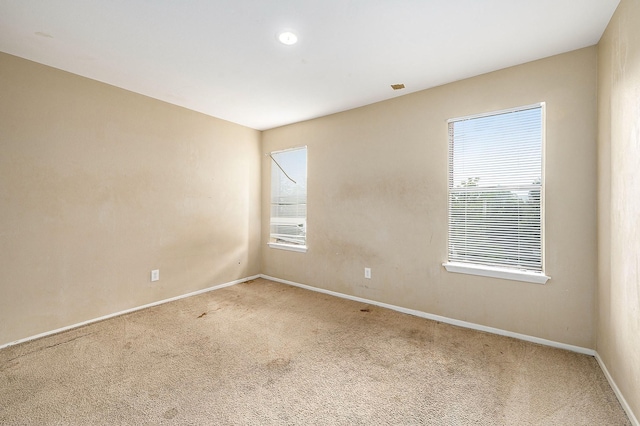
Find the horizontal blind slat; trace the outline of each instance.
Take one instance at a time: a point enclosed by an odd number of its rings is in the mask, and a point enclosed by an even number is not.
[[[538,107],[449,122],[449,240],[448,247],[450,260],[538,271],[542,271],[542,214],[541,210],[542,180],[542,107]]]
[[[307,147],[302,147],[289,150],[270,153],[273,160],[271,171],[271,198],[270,241],[289,244],[306,245],[307,190],[306,186],[307,174]]]

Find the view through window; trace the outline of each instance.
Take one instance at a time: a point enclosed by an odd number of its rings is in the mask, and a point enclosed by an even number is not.
[[[288,246],[306,247],[307,197],[307,147],[302,147],[284,151],[274,152],[270,154],[272,160],[271,169],[271,205],[270,228],[270,244]]]
[[[532,106],[478,116],[449,120],[449,218],[448,251],[449,262],[456,262],[510,268],[541,273],[543,268],[542,235],[542,187],[543,103]]]

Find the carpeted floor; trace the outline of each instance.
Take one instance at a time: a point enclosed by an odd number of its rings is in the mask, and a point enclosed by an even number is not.
[[[630,424],[594,358],[509,338],[477,332],[260,279],[166,304],[0,350],[0,425],[234,424],[349,425],[367,424],[492,425],[626,425]]]

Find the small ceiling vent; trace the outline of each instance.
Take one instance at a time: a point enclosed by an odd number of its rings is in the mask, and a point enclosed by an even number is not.
[[[393,90],[398,90],[406,88],[404,84],[392,84],[391,86]]]

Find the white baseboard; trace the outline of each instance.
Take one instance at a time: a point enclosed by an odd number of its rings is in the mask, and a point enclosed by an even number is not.
[[[610,374],[604,362],[595,350],[562,343],[522,334],[441,316],[358,297],[310,286],[295,282],[281,279],[263,274],[259,274],[178,296],[129,309],[46,332],[0,345],[0,349],[55,334],[100,321],[159,305],[216,290],[259,278],[262,278],[309,290],[354,301],[373,305],[393,310],[410,315],[471,329],[509,337],[584,354],[594,356],[633,426],[640,426],[638,420]]]
[[[262,278],[306,289],[342,298],[385,308],[431,320],[437,321],[453,325],[476,330],[518,339],[531,342],[593,356],[595,355],[595,351],[591,349],[562,343],[536,337],[513,332],[441,316],[371,300],[332,291],[306,285],[261,274]]]
[[[626,400],[620,391],[599,355],[595,350],[553,341],[536,337],[485,326],[431,314],[371,300],[319,288],[306,285],[261,274],[260,277],[266,279],[301,288],[346,299],[377,306],[420,317],[462,327],[504,336],[511,337],[522,340],[571,351],[587,355],[594,356],[633,426],[640,426],[640,424],[635,416]]]
[[[594,356],[608,381],[615,394],[633,426],[640,426],[640,423],[637,418],[634,414],[626,400],[619,389],[613,378],[609,372],[604,362],[596,350],[596,352]]]
[[[155,302],[132,308],[92,319],[79,323],[67,326],[28,337],[4,344],[0,345],[0,349],[33,340],[48,336],[100,321],[126,314],[147,308],[193,296],[227,287],[260,277],[260,275],[255,275],[250,277],[240,279],[211,287]]]

